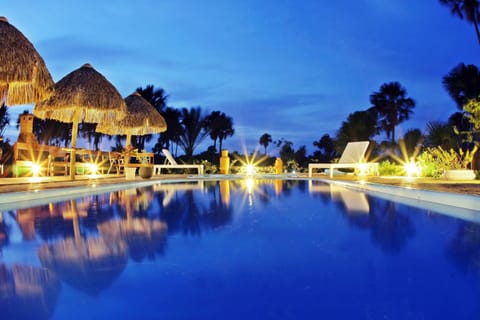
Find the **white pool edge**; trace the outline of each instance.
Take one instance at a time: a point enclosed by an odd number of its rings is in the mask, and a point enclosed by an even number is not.
[[[435,212],[449,216],[478,223],[480,223],[480,197],[475,195],[471,195],[440,191],[426,190],[396,186],[383,185],[374,183],[362,182],[339,181],[324,179],[311,179],[313,180],[340,186],[350,189],[363,192],[371,196],[377,197],[414,207],[426,210],[431,212]]]

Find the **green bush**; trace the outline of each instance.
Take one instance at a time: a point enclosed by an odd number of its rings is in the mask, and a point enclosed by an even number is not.
[[[423,152],[417,157],[416,162],[420,166],[421,170],[421,176],[426,177],[432,177],[437,178],[442,176],[446,166],[440,164],[440,161],[433,155],[435,154],[427,150]]]
[[[379,175],[384,176],[399,176],[404,175],[404,171],[403,166],[400,165],[396,163],[394,163],[388,160],[386,160],[379,163],[378,172],[379,170]]]
[[[417,161],[422,169],[422,176],[431,177],[438,177],[442,176],[445,170],[465,169],[469,169],[474,155],[477,150],[476,146],[471,150],[463,151],[461,148],[457,151],[453,149],[446,150],[439,146],[438,147],[428,148],[417,157]]]

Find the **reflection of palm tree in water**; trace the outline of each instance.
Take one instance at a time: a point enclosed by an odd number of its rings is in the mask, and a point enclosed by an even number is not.
[[[185,234],[197,235],[201,235],[202,231],[218,227],[230,223],[233,209],[227,204],[223,202],[221,197],[218,197],[216,190],[218,183],[209,187],[207,194],[212,196],[207,207],[203,198],[199,199],[195,197],[196,193],[191,190],[185,190],[181,196],[175,196],[163,210],[159,217],[166,222],[170,233],[181,232]],[[159,204],[162,204],[162,198],[157,192],[156,197]]]
[[[401,213],[394,202],[377,199],[372,198],[373,205],[370,213],[371,217],[372,234],[372,238],[380,247],[384,252],[393,253],[398,253],[406,246],[407,240],[415,235],[415,229],[411,222],[409,217]]]
[[[409,217],[401,213],[394,202],[384,200],[371,197],[369,199],[370,214],[366,215],[346,215],[351,224],[361,229],[370,229],[373,242],[379,245],[384,252],[391,253],[398,253],[406,246],[407,240],[415,235],[415,229],[411,222]]]
[[[2,212],[0,212],[0,258],[2,255],[2,248],[7,245],[8,245],[9,241],[8,232],[9,232],[9,228],[6,224],[4,220],[4,213]]]
[[[469,222],[461,222],[458,227],[457,232],[450,242],[447,250],[448,256],[457,267],[464,272],[476,272],[480,271],[480,225]]]

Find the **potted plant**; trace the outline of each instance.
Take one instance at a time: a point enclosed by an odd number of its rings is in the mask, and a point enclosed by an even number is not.
[[[471,166],[473,159],[478,147],[476,146],[471,150],[464,151],[461,147],[458,151],[452,148],[448,150],[444,149],[440,146],[433,148],[429,148],[424,152],[429,156],[423,158],[428,158],[435,168],[435,172],[443,172],[443,177],[449,180],[472,180],[476,178],[476,174],[471,168]]]
[[[148,155],[147,155],[145,151],[143,152],[137,156],[137,158],[141,165],[139,168],[139,176],[145,179],[150,179],[153,175],[153,167],[150,160],[152,158]]]

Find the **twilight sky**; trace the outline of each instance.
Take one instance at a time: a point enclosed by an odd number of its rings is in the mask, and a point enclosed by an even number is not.
[[[151,84],[165,89],[169,96],[168,105],[178,108],[200,106],[207,112],[221,110],[234,119],[235,135],[225,141],[224,148],[242,151],[242,143],[250,153],[257,147],[259,137],[267,131],[275,141],[282,138],[293,142],[295,150],[304,144],[310,152],[314,150],[312,143],[326,133],[333,135],[351,112],[368,109],[369,96],[385,82],[399,81],[417,104],[411,119],[396,129],[400,135],[410,128],[424,129],[428,121],[444,121],[457,109],[441,85],[442,77],[460,62],[479,65],[480,49],[472,26],[454,16],[436,0],[353,0],[335,1],[313,0],[134,0],[92,1],[15,0],[4,4],[1,13],[31,41],[44,59],[55,82],[87,62],[101,73],[126,97],[137,88]],[[18,113],[33,106],[10,107],[13,128],[6,133],[14,142],[18,135],[14,125]]]

